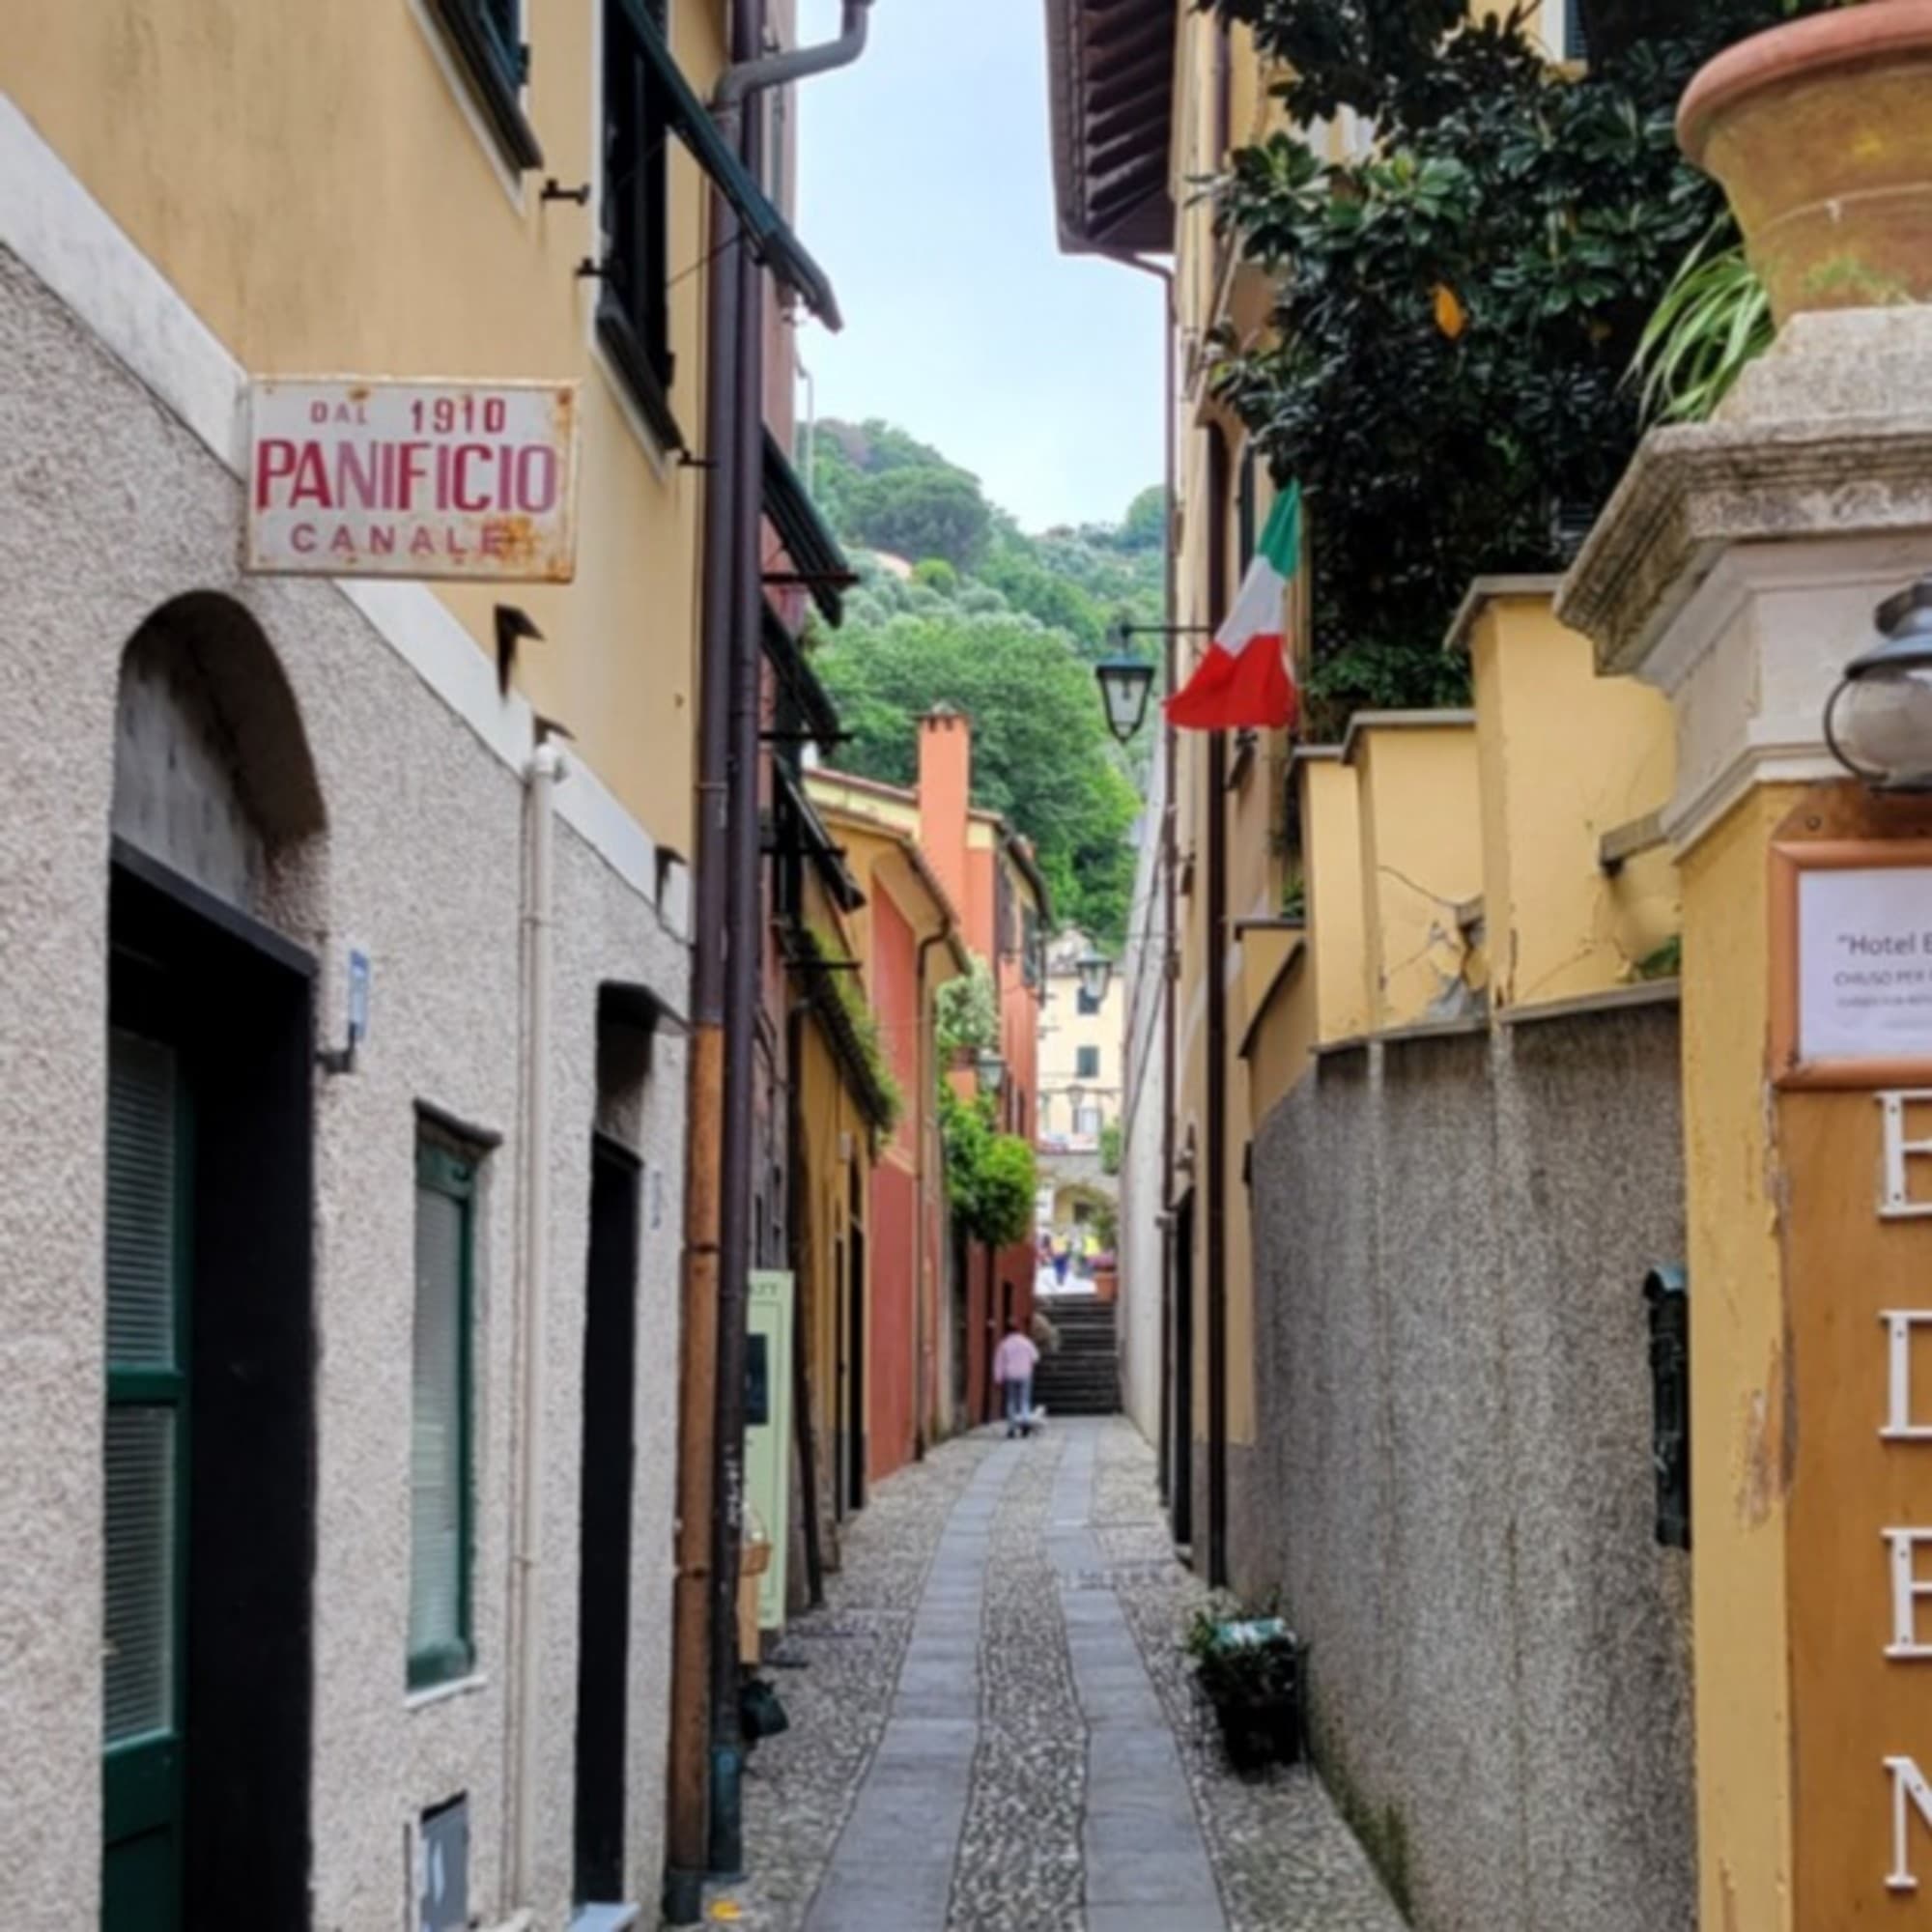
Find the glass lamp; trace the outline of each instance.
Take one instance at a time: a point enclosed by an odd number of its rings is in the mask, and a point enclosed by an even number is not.
[[[1825,709],[1824,729],[1830,749],[1849,772],[1875,790],[1917,792],[1932,790],[1932,575],[1883,602],[1874,616],[1882,640],[1848,664]]]
[[[1128,654],[1130,633],[1124,623],[1118,622],[1109,628],[1108,640],[1111,654],[1094,667],[1111,733],[1123,746],[1137,734],[1145,720],[1154,675],[1152,666]]]
[[[1103,1004],[1110,986],[1113,962],[1092,945],[1076,962],[1080,990],[1090,1004],[1096,1008]]]

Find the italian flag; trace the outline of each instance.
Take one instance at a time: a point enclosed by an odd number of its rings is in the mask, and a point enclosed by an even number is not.
[[[1300,488],[1294,483],[1277,499],[1236,602],[1188,682],[1166,702],[1168,722],[1179,728],[1208,730],[1249,727],[1285,728],[1294,722],[1297,696],[1285,658],[1287,592],[1300,565]]]

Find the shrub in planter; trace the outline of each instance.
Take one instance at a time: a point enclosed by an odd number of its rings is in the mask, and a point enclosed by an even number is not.
[[[1206,1609],[1196,1614],[1187,1641],[1198,1687],[1214,1713],[1229,1762],[1237,1773],[1250,1776],[1274,1764],[1293,1764],[1301,1759],[1303,1736],[1303,1653],[1296,1637],[1279,1617],[1225,1618]]]

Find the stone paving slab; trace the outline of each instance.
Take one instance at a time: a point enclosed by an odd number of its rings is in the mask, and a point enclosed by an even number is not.
[[[808,1669],[772,1672],[794,1727],[754,1755],[747,1782],[749,1883],[728,1892],[748,1932],[1401,1932],[1402,1922],[1317,1781],[1299,1772],[1250,1784],[1228,1773],[1191,1683],[1180,1638],[1207,1592],[1174,1561],[1152,1484],[1152,1454],[1124,1422],[1065,1420],[1036,1438],[1009,1444],[984,1435],[937,1448],[926,1462],[880,1485],[849,1534],[825,1608],[796,1621],[784,1649]]]

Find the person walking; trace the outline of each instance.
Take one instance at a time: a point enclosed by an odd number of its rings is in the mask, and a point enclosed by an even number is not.
[[[1009,1317],[1005,1323],[1005,1333],[994,1357],[994,1377],[1004,1389],[1004,1409],[1009,1439],[1032,1428],[1031,1389],[1034,1373],[1039,1358],[1037,1347]]]

